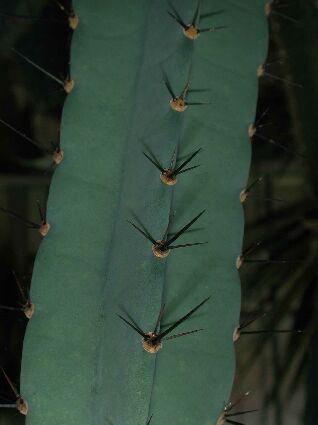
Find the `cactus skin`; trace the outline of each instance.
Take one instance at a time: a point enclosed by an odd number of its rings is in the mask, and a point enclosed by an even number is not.
[[[247,130],[254,118],[258,85],[256,70],[265,58],[267,35],[264,0],[226,1],[203,1],[202,13],[225,11],[203,21],[208,25],[227,25],[227,30],[203,34],[195,41],[187,39],[178,25],[167,13],[168,5],[163,0],[115,0],[91,2],[75,0],[73,5],[80,22],[73,39],[71,72],[76,84],[65,105],[62,122],[61,144],[65,156],[52,179],[47,210],[51,230],[41,245],[34,267],[31,297],[36,309],[26,333],[22,362],[21,393],[29,405],[27,425],[145,424],[150,415],[154,424],[215,424],[229,395],[234,375],[233,330],[239,321],[240,287],[235,261],[240,252],[243,232],[243,212],[238,196],[247,181],[250,157],[250,146]],[[166,342],[157,354],[149,354],[142,349],[141,338],[118,318],[117,314],[132,317],[143,330],[152,331],[162,302],[168,305],[162,323],[170,324],[208,296],[212,297],[193,317],[178,328],[178,332],[201,328],[205,331]],[[157,240],[163,236],[170,212],[175,212],[172,231],[178,230],[203,209],[208,210],[193,227],[200,230],[181,236],[179,244],[208,241],[206,245],[173,250],[166,259],[155,258],[148,242],[126,222],[137,217]],[[143,156],[144,142],[166,167],[178,142],[181,157],[203,146],[204,150],[196,159],[202,166],[180,176],[176,185],[170,188],[161,182],[158,170]],[[191,101],[212,102],[208,105],[188,107],[184,113],[174,112],[169,105],[170,97],[162,80],[162,68],[177,92],[181,92],[191,73],[191,89],[208,89],[208,92],[189,92]],[[197,4],[194,0],[174,0],[174,5],[186,22],[192,20]]]

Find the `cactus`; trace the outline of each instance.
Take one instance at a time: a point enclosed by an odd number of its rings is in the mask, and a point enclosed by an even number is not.
[[[63,155],[52,180],[47,208],[47,221],[51,227],[38,252],[34,268],[30,302],[36,307],[25,336],[21,377],[21,397],[28,405],[27,424],[128,424],[163,423],[186,424],[231,422],[230,415],[222,403],[229,398],[234,374],[233,331],[239,326],[240,286],[235,262],[241,251],[243,228],[243,212],[240,202],[240,194],[245,186],[249,169],[250,153],[248,126],[254,121],[257,93],[257,69],[264,60],[267,40],[264,0],[227,1],[161,0],[126,0],[89,3],[85,0],[73,0],[74,12],[69,13],[70,24],[76,22],[72,46],[71,72],[75,85],[66,102],[62,118],[61,145]]]

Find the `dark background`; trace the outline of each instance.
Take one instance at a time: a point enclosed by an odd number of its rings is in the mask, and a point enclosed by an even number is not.
[[[258,124],[256,135],[251,142],[253,155],[249,183],[261,177],[261,181],[254,186],[244,204],[246,223],[244,249],[262,242],[248,257],[262,262],[246,262],[240,271],[242,282],[242,307],[241,322],[267,312],[250,326],[249,330],[268,330],[272,329],[305,330],[302,334],[264,333],[244,336],[236,343],[237,368],[232,400],[250,389],[252,394],[243,401],[246,408],[258,408],[259,412],[237,419],[247,424],[277,425],[316,424],[317,411],[315,393],[318,374],[317,366],[318,350],[317,280],[318,186],[317,150],[318,56],[318,2],[314,0],[286,0],[274,2],[269,22],[270,42],[265,68],[267,75],[261,78],[256,120]],[[15,211],[27,219],[39,222],[36,200],[45,208],[51,175],[54,171],[51,154],[47,152],[59,139],[59,126],[65,95],[61,86],[24,61],[13,51],[13,47],[63,81],[68,75],[69,49],[72,32],[68,27],[67,15],[54,0],[0,0],[0,118],[37,142],[40,149],[0,123],[0,206]],[[1,280],[0,305],[18,307],[24,302],[11,271],[16,273],[26,293],[30,284],[33,263],[41,238],[37,230],[27,229],[22,223],[0,211],[0,266]],[[0,309],[0,363],[18,389],[23,338],[27,321],[22,312]],[[0,425],[24,423],[24,418],[14,409],[0,408]],[[3,376],[0,376],[0,403],[14,402],[15,398]],[[70,4],[63,0],[65,8],[70,10]]]

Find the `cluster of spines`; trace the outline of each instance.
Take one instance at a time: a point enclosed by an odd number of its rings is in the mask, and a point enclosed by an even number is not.
[[[234,329],[233,336],[233,342],[235,343],[244,335],[269,334],[300,334],[305,331],[298,329],[248,329],[255,321],[267,315],[267,312],[260,312],[252,317],[240,322]],[[258,139],[269,143],[288,154],[307,160],[306,155],[295,151],[288,148],[273,138],[263,135],[259,130],[269,124],[262,122],[269,110],[269,108],[262,112],[253,124],[249,125],[247,132],[250,141]],[[263,241],[258,241],[248,247],[237,256],[236,261],[236,267],[239,271],[245,263],[252,263],[265,265],[266,264],[278,264],[301,263],[305,261],[285,258],[251,258],[250,255],[256,251],[262,245]],[[288,203],[288,201],[278,198],[274,198],[258,197],[251,194],[255,187],[263,181],[264,176],[260,176],[247,185],[239,194],[239,201],[243,204],[250,198],[264,201],[275,202]],[[259,79],[265,77],[300,89],[304,86],[295,82],[269,72],[269,69],[272,64],[282,61],[277,61],[270,63],[265,63],[258,66],[256,70],[256,75]],[[237,422],[233,416],[241,415],[258,411],[256,410],[250,410],[239,412],[232,414],[228,412],[241,401],[250,392],[248,392],[234,404],[230,403],[225,406],[223,411],[218,420],[216,425],[224,425],[228,423],[235,425],[242,425],[241,422]],[[277,2],[280,0],[273,0],[265,5],[265,15],[269,19],[272,15],[277,16],[298,25],[299,21],[285,14],[281,13],[280,8],[282,5]]]
[[[47,235],[51,227],[46,218],[46,214],[42,209],[39,201],[36,202],[40,220],[36,222],[29,220],[19,214],[4,207],[0,207],[0,212],[7,214],[22,223],[28,228],[37,230],[43,238]],[[45,149],[40,142],[34,140],[1,118],[0,123],[2,124],[17,134],[23,139],[31,143],[44,152],[51,154],[54,165],[59,165],[64,158],[64,152],[60,146],[60,142],[55,143],[51,142],[51,149]],[[35,306],[32,302],[29,294],[25,293],[19,280],[14,271],[13,272],[15,280],[23,301],[20,307],[16,307],[4,305],[0,305],[0,310],[15,311],[22,312],[27,319],[31,319],[35,311]],[[12,408],[16,409],[23,415],[27,415],[29,407],[27,402],[18,391],[16,387],[11,380],[5,370],[1,367],[2,373],[7,383],[15,397],[15,403],[0,403],[0,408]],[[71,93],[75,85],[75,81],[68,76],[64,81],[58,78],[12,47],[13,52],[41,72],[59,84],[65,92],[67,94]],[[69,27],[74,31],[77,27],[79,23],[79,19],[72,9],[70,11],[58,1],[54,1],[67,17]],[[42,18],[20,15],[11,15],[0,13],[0,18],[11,18],[31,20],[42,20]],[[51,21],[55,23],[56,20]]]
[[[52,156],[53,165],[56,166],[62,162],[64,158],[64,152],[60,145],[60,139],[56,142],[50,142],[51,148],[49,149],[44,148],[42,143],[33,139],[0,117],[0,123],[42,151]],[[70,94],[75,85],[75,81],[68,75],[64,80],[62,80],[51,73],[25,55],[14,48],[12,48],[12,52],[13,52],[36,69],[60,85],[66,94]],[[0,206],[0,211],[8,214],[26,225],[28,228],[37,229],[42,236],[46,236],[50,229],[50,224],[48,223],[39,203],[38,201],[38,207],[40,218],[40,222],[38,223],[33,222],[21,216],[17,213]],[[67,17],[69,26],[73,31],[79,26],[79,18],[75,13],[73,9],[68,9],[57,0],[54,1]],[[11,15],[0,13],[0,17],[34,20],[40,20],[43,18],[20,15]]]
[[[132,226],[148,240],[152,243],[152,251],[155,257],[162,259],[167,257],[173,249],[191,247],[205,244],[208,242],[196,242],[177,245],[172,244],[183,235],[203,214],[206,210],[203,210],[174,234],[170,234],[170,230],[172,223],[172,215],[170,214],[167,227],[162,238],[158,240],[153,237],[143,224],[138,225],[132,221],[128,221]],[[164,305],[160,310],[154,330],[148,333],[144,331],[134,323],[130,322],[120,315],[119,316],[124,322],[142,336],[143,347],[147,352],[154,353],[158,352],[162,345],[163,339],[167,340],[197,332],[203,329],[198,329],[174,335],[167,337],[169,333],[187,319],[209,299],[208,297],[196,306],[189,312],[166,330],[160,331],[161,320],[164,312]],[[168,168],[164,168],[152,152],[143,152],[144,156],[160,171],[160,178],[162,182],[168,186],[174,186],[177,182],[177,176],[182,173],[196,169],[199,165],[196,165],[185,168],[201,150],[201,148],[190,154],[180,165],[178,162],[177,147],[174,151]],[[225,27],[218,27],[206,29],[200,29],[198,26],[200,21],[201,7],[201,1],[199,0],[191,23],[187,25],[171,2],[168,3],[170,8],[167,12],[182,28],[184,36],[195,41],[202,32],[212,31]],[[187,98],[191,83],[187,81],[181,93],[177,95],[171,85],[165,72],[162,69],[163,81],[165,86],[171,97],[169,104],[172,110],[179,113],[183,112],[190,106],[205,105],[210,104],[205,102],[189,102]]]
[[[169,340],[201,331],[201,328],[169,336],[170,332],[186,320],[207,302],[210,297],[208,297],[200,303],[164,331],[160,330],[161,321],[164,313],[165,305],[161,307],[153,330],[149,332],[145,331],[137,325],[135,321],[126,319],[124,316],[118,315],[121,320],[138,334],[142,337],[142,347],[148,352],[154,354],[158,352],[162,347],[163,340]],[[157,241],[141,223],[137,224],[131,221],[128,221],[136,230],[152,243],[152,251],[155,257],[163,259],[167,257],[172,249],[201,245],[208,242],[196,242],[179,245],[171,245],[198,220],[205,211],[203,210],[183,227],[169,238],[169,234],[172,218],[170,214],[167,227],[162,238]],[[152,152],[143,152],[143,154],[160,172],[160,178],[163,183],[169,186],[174,186],[177,182],[177,176],[182,173],[193,170],[202,164],[192,166],[185,168],[199,153],[202,148],[198,149],[188,156],[184,161],[177,165],[177,149],[176,147],[171,158],[169,167],[166,169]],[[164,84],[171,97],[170,102],[170,107],[175,111],[181,113],[185,111],[189,106],[204,105],[210,104],[203,102],[188,102],[187,97],[190,86],[189,80],[185,85],[181,93],[177,95],[170,83],[166,73],[162,71]],[[187,25],[181,18],[179,13],[169,1],[171,11],[167,12],[183,28],[183,34],[188,38],[195,41],[202,32],[218,30],[225,26],[206,29],[199,29],[198,25],[200,18],[200,0],[199,2],[192,23]],[[235,403],[229,403],[225,406],[221,415],[217,420],[217,425],[223,425],[227,422],[232,424],[239,425],[240,423],[234,420],[233,417],[257,411],[255,410],[242,411],[233,413],[229,411],[237,405],[241,398]],[[239,332],[241,327],[237,326],[234,331]]]

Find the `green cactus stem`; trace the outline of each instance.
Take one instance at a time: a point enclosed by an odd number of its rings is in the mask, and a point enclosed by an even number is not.
[[[52,229],[41,244],[34,267],[31,295],[35,310],[26,332],[22,362],[21,393],[28,403],[27,425],[145,424],[152,417],[151,424],[195,425],[216,423],[222,412],[223,401],[229,398],[235,370],[233,332],[238,322],[240,307],[240,284],[235,262],[241,250],[244,220],[239,195],[247,180],[251,151],[247,127],[254,121],[258,88],[257,67],[264,61],[267,45],[267,25],[263,0],[218,0],[198,2],[194,0],[120,0],[97,1],[73,0],[74,16],[79,17],[71,48],[71,75],[76,84],[67,98],[62,119],[61,142],[64,158],[54,173],[46,213]],[[200,147],[200,166],[183,174],[176,185],[162,184],[149,152],[154,152],[161,161],[170,161],[172,152],[177,151],[178,165],[184,163]],[[161,345],[164,335],[177,324],[181,337]],[[167,306],[153,335],[148,335],[163,304]],[[165,255],[179,236],[184,249],[176,249],[169,256]],[[154,256],[147,239],[164,255],[159,259]],[[179,322],[187,311],[195,313],[185,321]],[[165,237],[158,242],[152,235],[161,235],[166,228]],[[128,220],[144,233],[143,237],[131,225]],[[177,175],[174,162],[169,170]]]

